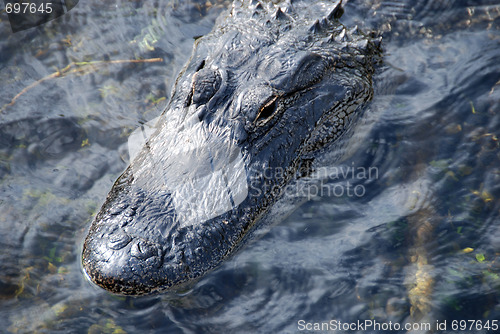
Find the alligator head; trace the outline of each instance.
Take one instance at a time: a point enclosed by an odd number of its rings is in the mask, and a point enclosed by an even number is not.
[[[168,106],[160,118],[155,133],[150,137],[142,150],[116,182],[92,224],[83,248],[83,266],[90,279],[100,286],[114,293],[139,295],[177,287],[195,280],[214,268],[241,246],[279,198],[279,190],[298,177],[302,160],[314,158],[314,153],[344,134],[372,96],[371,78],[380,40],[373,40],[355,29],[346,29],[338,20],[342,13],[341,3],[298,1],[276,4],[252,0],[235,3],[230,11],[219,18],[213,32],[196,40],[192,56],[178,77]]]

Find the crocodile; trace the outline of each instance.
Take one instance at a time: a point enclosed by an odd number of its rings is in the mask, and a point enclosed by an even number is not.
[[[361,32],[357,27],[347,28],[339,21],[344,11],[341,1],[283,1],[245,0],[236,2],[218,18],[210,34],[196,39],[190,59],[177,77],[169,103],[142,149],[116,181],[92,223],[83,246],[82,264],[88,278],[99,286],[113,293],[127,295],[141,295],[184,288],[217,267],[245,244],[268,219],[273,207],[286,193],[280,191],[310,172],[311,164],[321,153],[348,139],[350,131],[373,96],[372,75],[381,56],[381,38]]]

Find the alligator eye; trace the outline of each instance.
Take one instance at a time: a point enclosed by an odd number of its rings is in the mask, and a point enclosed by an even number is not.
[[[277,96],[273,96],[265,103],[264,103],[260,109],[254,122],[254,124],[262,123],[269,119],[274,113],[276,111],[277,105]]]
[[[188,95],[184,104],[184,107],[188,107],[192,104],[194,103],[193,98],[195,87],[195,82],[193,82],[191,90],[188,94]],[[193,81],[196,77],[196,73],[197,73],[205,67],[205,60],[202,60],[200,64],[198,66],[195,71],[195,75],[193,77]]]
[[[202,61],[198,67],[195,72],[197,72],[204,68],[205,64],[205,60],[202,60]]]
[[[193,104],[198,105],[206,104],[217,92],[221,85],[222,77],[218,70],[213,68],[202,68],[195,73],[192,77],[192,83],[191,90],[188,95],[186,100],[185,107],[188,107]]]

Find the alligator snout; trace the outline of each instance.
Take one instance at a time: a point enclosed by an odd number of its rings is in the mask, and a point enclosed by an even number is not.
[[[157,270],[163,265],[163,252],[161,246],[150,241],[131,237],[121,229],[113,233],[89,240],[86,242],[84,250],[84,257],[93,261],[83,261],[84,267],[91,280],[102,287],[116,293],[127,294],[132,294],[138,291],[151,291],[153,286],[152,282],[157,282],[156,278]],[[102,241],[107,239],[107,243]]]
[[[181,127],[160,133],[151,139],[135,160],[117,181],[104,206],[96,217],[85,242],[83,254],[83,266],[92,281],[110,291],[122,294],[144,294],[169,285],[178,285],[190,278],[199,258],[207,255],[205,249],[210,249],[214,243],[226,243],[231,237],[217,227],[225,224],[220,219],[227,215],[226,222],[230,220],[229,213],[248,197],[247,167],[241,150],[229,136],[230,132],[219,132],[215,135],[208,132],[203,122],[194,118]],[[148,149],[165,142],[171,143],[162,154]]]

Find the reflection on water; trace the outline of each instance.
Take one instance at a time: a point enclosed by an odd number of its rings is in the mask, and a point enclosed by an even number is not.
[[[134,184],[141,191],[145,190],[151,193],[167,193],[171,195],[172,204],[177,216],[177,220],[184,226],[200,224],[212,218],[222,215],[243,202],[248,194],[247,174],[241,150],[231,138],[229,127],[215,133],[211,132],[195,113],[189,112],[194,115],[180,124],[170,123],[156,124],[158,119],[153,119],[153,128],[148,131],[142,130],[149,128],[148,124],[137,129],[129,136],[127,144],[131,162],[138,155],[137,146],[141,149],[147,142],[146,153],[139,157],[141,163],[132,165]],[[169,151],[165,154],[159,154],[148,147],[160,147],[154,141],[158,143],[168,143]],[[156,126],[160,128],[158,137],[149,138]]]
[[[348,2],[343,22],[384,32],[384,64],[374,79],[377,93],[365,117],[368,134],[349,158],[335,167],[339,169],[377,167],[377,178],[358,178],[347,175],[329,180],[329,185],[362,185],[364,196],[331,195],[312,198],[283,221],[186,292],[141,298],[114,297],[86,282],[80,267],[81,243],[91,219],[127,161],[127,137],[134,128],[158,115],[165,105],[173,75],[185,61],[194,37],[207,33],[220,10],[219,4],[174,2],[160,5],[152,1],[118,2],[101,1],[78,4],[70,13],[40,28],[12,34],[6,17],[0,15],[0,75],[3,80],[0,101],[0,326],[9,332],[60,331],[99,333],[104,332],[294,332],[333,320],[332,324],[370,320],[381,323],[446,323],[450,332],[453,320],[481,320],[484,333],[500,316],[500,283],[498,259],[500,252],[500,143],[500,59],[499,4],[489,1],[459,5],[443,1],[420,2],[413,7],[381,1]],[[110,61],[163,58],[163,62],[139,63]],[[366,327],[363,332],[375,332],[375,327]]]

